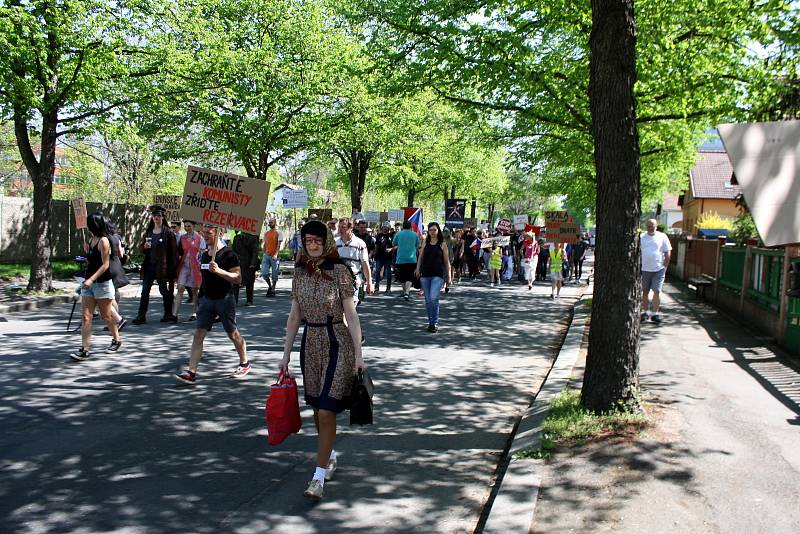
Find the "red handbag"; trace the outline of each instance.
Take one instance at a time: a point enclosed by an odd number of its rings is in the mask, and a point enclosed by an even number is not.
[[[298,433],[301,427],[297,382],[293,376],[280,373],[277,382],[270,387],[270,392],[266,400],[265,416],[268,433],[268,443],[274,446],[283,442],[290,434]]]

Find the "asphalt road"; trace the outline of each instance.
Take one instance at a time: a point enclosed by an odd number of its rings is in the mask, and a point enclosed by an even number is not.
[[[255,369],[241,382],[228,377],[237,364],[236,353],[219,326],[208,336],[197,387],[178,386],[171,375],[185,365],[192,333],[191,324],[158,324],[160,298],[154,290],[149,324],[123,330],[123,350],[112,355],[101,352],[87,362],[74,363],[67,356],[80,345],[78,333],[65,333],[68,304],[6,317],[0,325],[0,532],[293,532],[468,532],[474,530],[490,492],[498,462],[517,418],[540,385],[564,333],[577,288],[565,288],[562,300],[551,301],[545,283],[530,292],[517,282],[490,290],[485,283],[466,283],[442,298],[441,333],[428,334],[422,297],[406,304],[397,293],[372,297],[359,309],[367,341],[364,354],[375,381],[375,426],[348,428],[346,415],[340,416],[339,468],[321,503],[311,504],[301,495],[313,471],[316,438],[310,410],[303,408],[304,429],[275,448],[267,445],[263,402],[281,357],[283,332],[289,305],[289,280],[281,280],[277,298],[266,300],[260,280],[255,307],[239,310],[239,322]],[[105,347],[109,340],[95,327],[94,349]],[[123,303],[123,313],[132,318],[138,299]],[[292,364],[299,375],[297,351]]]

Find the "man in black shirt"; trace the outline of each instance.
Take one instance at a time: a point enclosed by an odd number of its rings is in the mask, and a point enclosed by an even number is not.
[[[587,251],[588,245],[581,234],[578,234],[576,243],[572,245],[572,253],[570,259],[572,261],[574,268],[573,270],[575,282],[579,282],[582,275],[582,267]]]
[[[245,341],[239,332],[236,323],[236,307],[233,292],[234,285],[241,284],[241,272],[239,259],[233,251],[220,240],[221,229],[207,225],[204,232],[208,250],[203,253],[201,259],[202,284],[200,290],[200,297],[197,315],[197,326],[194,335],[188,369],[176,376],[178,381],[188,384],[195,384],[198,364],[202,356],[203,343],[208,331],[212,328],[215,317],[219,317],[226,332],[236,348],[240,360],[239,365],[232,375],[233,378],[242,378],[252,369],[247,357]]]
[[[395,233],[391,231],[391,224],[387,221],[383,223],[381,232],[375,240],[375,252],[374,257],[375,261],[374,278],[374,285],[376,294],[379,290],[380,282],[382,278],[386,278],[386,293],[390,293],[392,280],[392,267],[393,253],[395,249],[393,245],[393,240]]]

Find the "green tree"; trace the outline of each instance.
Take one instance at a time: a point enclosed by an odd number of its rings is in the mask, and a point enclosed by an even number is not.
[[[102,0],[10,0],[0,6],[0,45],[4,52],[0,57],[0,116],[13,120],[17,147],[22,161],[33,184],[33,220],[29,290],[47,290],[51,288],[50,206],[52,197],[57,141],[62,136],[86,133],[96,121],[108,116],[109,112],[131,102],[135,98],[146,98],[147,90],[138,82],[157,71],[160,60],[156,52],[135,43],[147,43],[154,20],[145,13],[138,2],[124,0],[112,3]]]
[[[205,158],[225,163],[236,161],[250,177],[265,179],[269,168],[316,146],[332,127],[330,109],[341,95],[353,46],[346,33],[335,24],[334,15],[322,2],[296,2],[289,0],[201,0],[179,2],[179,9],[161,12],[162,21],[172,29],[164,35],[161,45],[169,51],[167,84],[176,98],[162,100],[145,111],[148,116],[147,130],[151,138],[167,138],[161,154],[168,159]],[[206,82],[207,86],[188,92],[180,92],[181,88],[194,88]]]

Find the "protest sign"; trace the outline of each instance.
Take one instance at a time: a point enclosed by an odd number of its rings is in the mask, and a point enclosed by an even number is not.
[[[523,214],[521,215],[513,215],[513,221],[515,229],[519,230],[523,230],[528,223],[528,216]]]
[[[315,209],[308,209],[308,218],[311,219],[312,215],[316,215],[318,219],[326,223],[333,218],[332,209],[328,208],[319,208]]]
[[[259,235],[264,221],[270,183],[263,180],[248,178],[225,172],[189,166],[180,209],[181,218],[196,221],[200,223],[228,229],[238,230],[250,234]]]
[[[477,218],[471,217],[473,218],[465,218],[464,221],[464,226],[470,228],[476,228],[478,223],[477,222]]]
[[[372,224],[377,224],[380,220],[380,212],[376,211],[365,211],[364,214],[364,219],[367,223]]]
[[[294,189],[287,187],[283,188],[282,207],[286,209],[305,208],[308,203],[308,191],[302,188]]]
[[[577,242],[577,236],[580,232],[580,226],[578,223],[570,222],[563,222],[559,223],[550,223],[547,225],[546,240],[553,242],[559,242],[567,244],[573,244]]]
[[[499,220],[497,224],[496,229],[497,230],[504,234],[510,233],[513,228],[512,220],[505,218]]]
[[[87,228],[87,210],[84,198],[81,195],[72,199],[71,201],[74,214],[75,217],[76,229],[83,229]]]
[[[464,225],[464,221],[466,200],[462,199],[447,199],[445,203],[445,226],[448,228],[462,228]]]
[[[546,224],[558,222],[568,222],[568,212],[564,210],[557,211],[545,211],[545,218]]]
[[[153,195],[153,205],[161,206],[165,210],[164,221],[169,222],[176,222],[181,220],[180,213],[181,195]]]
[[[381,223],[385,222],[389,220],[388,216],[388,212],[384,211],[382,212],[380,212],[380,216],[379,221]]]
[[[499,246],[506,246],[510,244],[510,236],[497,236],[499,237],[486,238],[481,240],[481,249],[490,249],[496,244]]]
[[[402,222],[404,219],[404,209],[391,209],[387,211],[389,220],[397,222]]]

